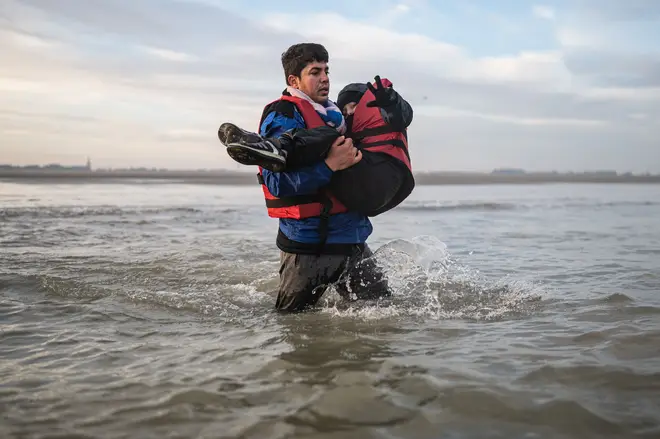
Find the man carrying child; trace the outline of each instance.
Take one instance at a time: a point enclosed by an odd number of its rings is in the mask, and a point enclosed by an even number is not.
[[[329,284],[335,283],[340,294],[347,298],[372,299],[389,296],[387,280],[373,259],[366,241],[373,229],[369,218],[389,210],[405,199],[414,188],[406,131],[412,120],[412,108],[393,88],[388,80],[377,77],[374,84],[352,83],[340,92],[336,105],[329,99],[328,54],[322,45],[310,43],[293,45],[282,56],[287,88],[280,98],[264,107],[259,134],[246,131],[230,123],[224,123],[217,133],[231,157],[239,163],[259,166],[259,178],[264,194],[269,215],[280,219],[277,245],[281,252],[280,282],[276,308],[283,311],[299,311],[315,305]]]

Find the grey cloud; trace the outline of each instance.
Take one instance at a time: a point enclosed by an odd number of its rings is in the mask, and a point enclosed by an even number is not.
[[[63,26],[51,28],[49,37],[67,42],[81,52],[77,66],[97,73],[124,85],[149,89],[160,88],[154,77],[168,75],[192,75],[188,84],[165,84],[161,87],[175,92],[182,91],[191,92],[196,91],[212,93],[222,88],[203,81],[201,86],[196,83],[195,78],[233,77],[248,81],[272,80],[283,87],[284,81],[280,63],[280,55],[289,45],[302,40],[301,36],[291,33],[275,33],[232,13],[210,5],[172,0],[59,0],[55,2],[48,0],[21,0],[21,3],[5,3],[0,9],[14,23],[24,16],[43,14]],[[174,62],[146,52],[151,49],[181,52],[195,57],[194,62]],[[42,36],[44,22],[33,21],[14,27],[18,30]],[[254,53],[246,48],[264,48]],[[237,88],[236,93],[251,91]]]
[[[611,51],[604,48],[595,48],[593,49],[576,49],[568,50],[565,55],[565,64],[573,74],[588,79],[592,84],[601,86],[628,87],[660,87],[660,52],[653,54],[623,53],[619,51]]]
[[[200,62],[180,63],[155,59],[144,55],[130,59],[130,70],[124,60],[108,56],[94,59],[95,66],[127,83],[146,89],[203,94],[210,94],[220,91],[231,93],[231,89],[204,81],[196,81],[195,78],[236,77],[248,81],[271,80],[283,88],[283,83],[279,55],[291,43],[300,39],[294,35],[286,35],[270,32],[236,15],[215,7],[202,4],[167,0],[143,0],[139,2],[127,0],[91,0],[83,2],[76,0],[62,0],[55,3],[48,0],[23,0],[23,2],[61,16],[123,35],[131,31],[140,43],[171,50],[179,50],[200,55]],[[410,70],[406,66],[388,63],[387,72],[375,72],[373,64],[333,62],[331,68],[348,81],[368,80],[378,73],[406,79],[405,88],[415,89],[411,100],[422,103],[435,103],[452,106],[462,110],[522,117],[590,119],[603,120],[625,117],[629,112],[649,112],[648,104],[621,106],[604,106],[602,102],[589,102],[574,94],[540,91],[522,87],[516,84],[485,84],[438,77]],[[624,85],[632,80],[652,86],[658,78],[656,72],[660,63],[629,56],[627,60],[595,52],[573,51],[568,53],[565,61],[568,68],[579,76],[585,76],[597,85]],[[230,38],[233,43],[240,37],[240,44],[261,44],[267,48],[262,60],[238,51],[222,57],[222,50],[231,50]],[[189,82],[154,81],[154,76],[163,74],[192,75]],[[241,88],[236,94],[251,95],[257,100],[264,91]],[[332,89],[339,90],[343,84],[335,82]]]
[[[56,0],[21,0],[21,3],[46,12],[54,18],[68,22],[81,28],[109,34],[132,43],[136,43],[196,54],[204,57],[208,56],[213,57],[215,49],[236,45],[236,37],[240,35],[240,45],[254,44],[259,45],[267,44],[273,47],[285,47],[291,36],[274,34],[263,29],[246,19],[220,8],[200,3],[171,0]]]
[[[439,105],[451,107],[466,111],[506,116],[533,118],[615,121],[627,118],[630,112],[658,112],[658,102],[622,102],[611,99],[588,100],[576,93],[532,89],[513,84],[490,84],[469,82],[437,77],[419,72],[411,71],[400,65],[380,65],[352,63],[333,66],[334,70],[342,70],[342,79],[352,81],[368,81],[376,74],[390,77],[396,87],[407,92],[406,97],[411,103],[429,105]]]
[[[230,105],[255,108],[246,112],[256,118],[264,105],[284,88],[279,54],[291,44],[305,39],[293,33],[277,33],[216,7],[172,0],[23,0],[19,3],[3,2],[0,7],[7,23],[22,31],[67,41],[73,48],[85,51],[71,62],[71,71],[82,71],[94,75],[104,83],[120,86],[145,98],[173,100],[181,106],[172,114],[168,114],[161,128],[152,126],[138,138],[146,144],[139,153],[131,143],[120,152],[143,160],[166,143],[170,154],[152,162],[159,166],[175,166],[184,162],[190,166],[219,159],[214,133],[223,117],[235,115],[225,109]],[[660,162],[660,148],[654,147],[653,139],[659,137],[660,107],[657,101],[623,101],[612,98],[587,99],[577,92],[545,90],[519,84],[491,84],[441,77],[392,62],[370,63],[335,60],[331,52],[332,91],[335,96],[346,82],[371,81],[376,74],[389,77],[408,100],[416,107],[433,104],[464,111],[468,115],[431,117],[418,112],[410,132],[414,163],[417,169],[489,169],[500,166],[518,166],[530,169],[637,168]],[[658,60],[638,58],[628,54],[575,50],[566,53],[565,65],[579,79],[589,84],[610,87],[625,85],[649,86],[658,84]],[[468,113],[524,118],[602,121],[604,126],[527,126],[472,117]],[[182,52],[196,57],[195,62],[175,62],[148,55],[141,46]],[[103,129],[112,129],[95,112],[93,122],[100,128],[95,132],[78,127],[101,145],[111,145],[112,141],[103,139]],[[70,124],[79,113],[52,115],[50,127],[62,120],[73,133],[77,132]],[[12,127],[29,126],[31,113],[22,109],[23,115],[12,118]],[[177,133],[170,121],[179,116],[183,129]],[[263,53],[240,49],[252,46],[263,47]],[[114,151],[104,149],[102,154],[109,160]],[[22,20],[31,13],[42,20]],[[193,144],[198,158],[189,155]],[[2,112],[0,125],[9,119]],[[630,18],[635,14],[632,8],[627,13]],[[645,117],[630,118],[631,113]]]
[[[579,79],[587,81],[592,85],[607,87],[655,87],[660,85],[660,50],[657,45],[660,35],[660,2],[656,0],[577,0],[562,15],[562,27],[567,30],[569,35],[564,42],[567,46],[563,49],[565,66]]]
[[[660,19],[660,3],[656,0],[573,0],[573,5],[578,15],[584,18],[607,21],[650,21]]]
[[[32,120],[35,118],[42,118],[42,122],[56,118],[70,122],[80,123],[97,122],[97,118],[86,115],[79,114],[77,115],[62,115],[50,112],[42,112],[38,113],[15,110],[10,111],[4,110],[0,110],[0,120],[13,120],[21,122],[29,119]]]

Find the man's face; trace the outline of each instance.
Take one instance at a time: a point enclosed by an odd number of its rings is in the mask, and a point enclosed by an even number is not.
[[[309,64],[303,69],[299,78],[293,75],[289,75],[289,82],[293,87],[302,91],[314,101],[320,104],[324,104],[328,99],[330,83],[328,74],[329,70],[326,62],[314,62]]]

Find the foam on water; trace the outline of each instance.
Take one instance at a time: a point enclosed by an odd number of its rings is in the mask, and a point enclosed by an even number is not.
[[[413,316],[438,319],[453,319],[490,320],[522,315],[537,309],[542,296],[537,287],[521,280],[500,279],[489,281],[481,276],[479,272],[460,263],[453,258],[444,242],[431,235],[421,235],[409,240],[400,239],[389,242],[375,251],[373,257],[384,271],[393,294],[391,298],[375,301],[358,301],[348,304],[342,300],[334,287],[321,302],[327,311],[337,316],[356,316],[366,319],[389,318],[395,316]]]

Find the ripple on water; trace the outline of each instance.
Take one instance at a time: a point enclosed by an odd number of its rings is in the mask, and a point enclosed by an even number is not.
[[[657,289],[657,274],[642,259],[655,251],[634,249],[630,226],[618,230],[615,239],[608,230],[583,223],[557,227],[525,227],[525,221],[540,221],[535,203],[500,202],[412,203],[406,211],[418,213],[416,228],[443,226],[464,255],[481,244],[481,259],[471,260],[499,275],[482,274],[460,261],[439,239],[428,237],[391,241],[376,252],[394,287],[393,299],[370,303],[341,303],[332,287],[317,310],[304,315],[281,317],[271,312],[278,265],[271,238],[256,233],[251,222],[237,221],[242,212],[211,206],[163,208],[102,206],[84,209],[63,207],[1,212],[10,231],[0,242],[7,251],[0,261],[0,318],[5,326],[0,334],[0,403],[5,421],[0,430],[7,437],[48,437],[349,438],[523,437],[649,437],[658,432],[658,342],[658,308],[653,296],[640,297],[639,292]],[[623,246],[616,262],[594,254],[610,241]],[[465,218],[472,227],[468,232],[450,224],[447,216]],[[570,209],[575,215],[586,201],[567,207],[565,199],[551,209]],[[507,269],[493,265],[510,265],[515,275],[503,277]],[[546,285],[521,278],[542,279]]]

